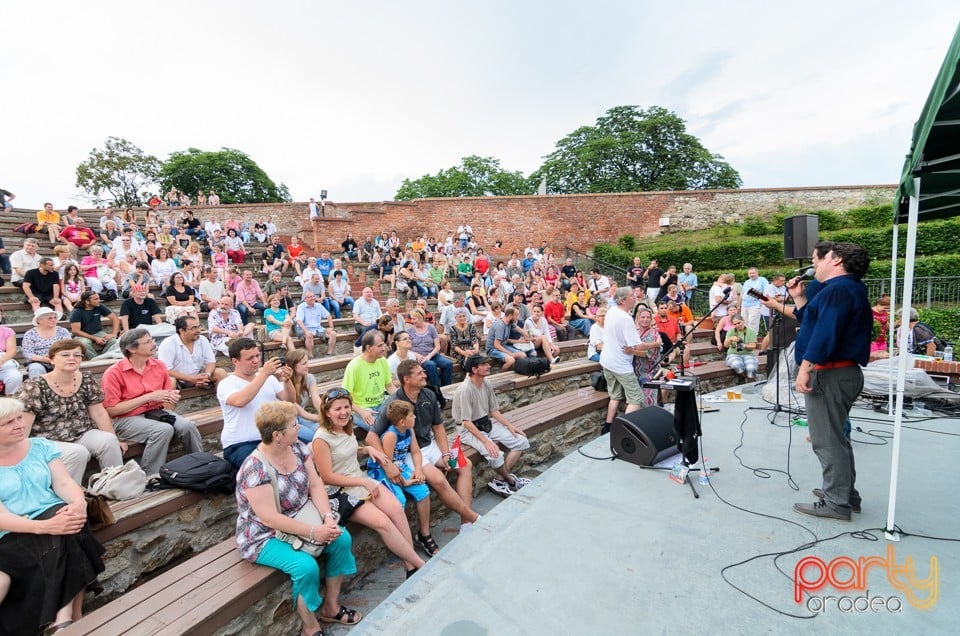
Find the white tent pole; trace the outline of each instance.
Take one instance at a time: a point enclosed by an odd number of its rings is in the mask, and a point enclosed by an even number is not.
[[[908,215],[907,238],[905,253],[905,260],[901,327],[898,339],[899,361],[897,373],[896,398],[890,479],[887,519],[885,534],[888,540],[899,541],[899,534],[895,529],[896,498],[897,493],[905,382],[907,363],[912,357],[907,349],[909,333],[909,313],[912,299],[920,188],[920,178],[914,178],[914,195],[910,198]]]
[[[892,257],[890,288],[890,306],[888,314],[887,336],[888,348],[888,353],[892,353],[895,336],[894,319],[896,314],[898,249],[899,235],[899,220],[893,226]],[[891,355],[888,359],[888,407],[887,411],[888,417],[892,417],[894,413],[894,369]],[[896,201],[893,206],[896,208]]]

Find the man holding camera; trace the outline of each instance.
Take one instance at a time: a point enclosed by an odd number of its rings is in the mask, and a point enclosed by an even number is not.
[[[727,349],[726,364],[739,376],[745,376],[750,381],[755,381],[759,366],[759,361],[755,353],[757,347],[756,332],[747,326],[742,315],[736,314],[730,319],[734,328],[725,333],[724,345]]]

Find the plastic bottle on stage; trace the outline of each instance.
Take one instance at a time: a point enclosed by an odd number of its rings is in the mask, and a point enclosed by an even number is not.
[[[699,484],[704,486],[709,485],[710,481],[710,474],[709,469],[705,461],[701,463],[701,471],[699,477]]]
[[[943,360],[948,362],[953,361],[953,348],[951,344],[947,343],[943,351]]]

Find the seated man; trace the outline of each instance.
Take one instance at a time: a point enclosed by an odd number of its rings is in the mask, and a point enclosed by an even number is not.
[[[130,288],[130,297],[122,302],[119,314],[122,332],[139,327],[147,329],[153,335],[157,335],[153,328],[163,323],[164,313],[153,299],[149,298],[146,286],[139,284],[133,284]]]
[[[158,348],[158,359],[166,365],[169,374],[176,382],[178,389],[193,387],[208,388],[215,385],[227,375],[226,371],[216,367],[215,353],[211,344],[201,333],[200,322],[198,318],[186,315],[182,315],[173,322],[177,335],[165,338]]]
[[[358,243],[353,239],[352,234],[348,232],[345,240],[341,244],[342,251],[344,259],[348,262],[358,257]]]
[[[427,375],[417,361],[405,360],[396,369],[401,387],[386,400],[377,415],[374,426],[367,434],[365,443],[381,450],[380,438],[390,425],[386,415],[388,404],[398,400],[413,404],[416,422],[413,431],[420,447],[423,471],[428,485],[436,491],[439,498],[447,507],[460,515],[461,525],[475,523],[480,516],[472,510],[472,463],[465,457],[463,467],[457,468],[457,458],[452,455],[438,400],[435,393],[427,388]],[[429,519],[420,519],[420,532],[417,542],[429,542]],[[383,467],[389,479],[395,479],[399,472],[398,466],[391,464]],[[451,486],[447,478],[452,471],[456,477],[456,490]],[[424,545],[428,553],[433,552]]]
[[[120,439],[146,444],[140,464],[147,475],[155,475],[166,460],[169,444],[175,435],[180,441],[186,454],[203,451],[199,430],[194,423],[171,410],[180,399],[179,391],[173,388],[172,381],[164,364],[153,357],[157,349],[156,343],[145,329],[134,329],[123,334],[118,342],[124,358],[107,369],[103,376],[104,406],[113,420],[117,435]],[[153,419],[154,414],[163,409],[167,414],[175,417],[173,425]]]
[[[274,357],[263,363],[257,342],[248,338],[240,338],[230,342],[229,355],[235,371],[221,380],[217,387],[217,396],[224,418],[221,440],[223,455],[237,469],[262,440],[255,423],[255,415],[260,406],[265,403],[288,398],[284,384],[289,378],[290,369],[281,365],[280,358]]]
[[[10,263],[12,271],[11,276],[11,282],[14,287],[22,287],[22,281],[27,272],[38,267],[41,256],[37,253],[38,243],[36,239],[30,238],[26,238],[23,242],[23,248],[14,252],[10,258]]]
[[[53,209],[53,203],[44,203],[44,209],[37,212],[37,232],[47,231],[49,239],[52,244],[56,244],[58,236],[61,230],[60,223],[60,214]]]
[[[757,348],[756,333],[747,326],[741,314],[734,314],[730,320],[732,328],[725,333],[724,345],[727,349],[726,364],[739,376],[746,374],[747,380],[755,380],[759,365],[759,360],[754,352]]]
[[[944,346],[931,327],[925,323],[919,321],[919,316],[918,311],[911,306],[909,316],[909,324],[910,332],[908,336],[908,346],[910,353],[917,355],[923,355],[934,357],[938,349],[942,350]],[[899,342],[899,328],[897,331],[897,342]]]
[[[387,349],[383,334],[377,329],[372,329],[363,335],[361,343],[361,354],[350,361],[344,371],[342,387],[350,393],[353,404],[355,426],[367,432],[373,426],[375,419],[381,408],[386,394],[394,392],[397,388],[392,379],[386,357]]]
[[[322,305],[316,301],[316,296],[310,291],[304,293],[303,301],[297,308],[294,320],[295,332],[304,339],[306,349],[312,358],[314,351],[314,338],[327,342],[327,355],[334,355],[337,338],[332,316]]]
[[[355,329],[358,334],[362,332],[364,328],[371,325],[375,325],[377,320],[383,313],[379,303],[373,296],[373,290],[369,287],[364,287],[361,293],[361,298],[356,300],[352,309]]]
[[[486,378],[490,372],[490,359],[482,354],[467,357],[463,365],[467,377],[455,393],[452,406],[453,420],[460,425],[461,441],[476,449],[496,472],[497,476],[487,484],[490,489],[501,496],[508,496],[529,483],[529,479],[517,476],[510,471],[530,445],[525,433],[511,424],[500,411],[497,396],[492,386]],[[508,449],[506,453],[501,452],[500,443]]]
[[[506,371],[511,369],[517,359],[523,358],[536,353],[521,351],[511,344],[511,338],[516,312],[513,307],[508,307],[503,313],[502,318],[495,320],[488,331],[486,341],[486,356],[503,362],[502,370]]]
[[[247,269],[242,272],[242,280],[237,284],[235,289],[236,307],[240,314],[244,325],[251,321],[251,316],[255,317],[258,313],[262,314],[265,308],[266,297],[260,286],[258,281],[254,280],[252,270]]]
[[[210,342],[214,350],[228,356],[228,347],[231,340],[243,337],[250,337],[255,327],[254,322],[244,325],[238,311],[233,308],[233,298],[227,294],[220,298],[218,306],[215,310],[211,310],[208,315],[208,332],[210,336]]]
[[[62,302],[60,296],[60,274],[55,270],[53,259],[49,257],[41,257],[37,268],[27,271],[22,282],[22,289],[33,312],[41,306],[51,307],[57,311],[62,311]]]
[[[89,289],[81,294],[80,301],[69,316],[70,331],[83,345],[86,359],[91,359],[103,352],[116,343],[118,334],[120,330],[120,321],[115,313],[102,304],[98,293]],[[102,318],[108,318],[111,323],[111,330],[109,334],[103,329]]]
[[[87,249],[98,241],[98,236],[91,228],[86,226],[82,218],[77,217],[73,225],[67,225],[58,235],[58,241],[66,244],[71,247],[71,254],[76,255],[78,251]]]

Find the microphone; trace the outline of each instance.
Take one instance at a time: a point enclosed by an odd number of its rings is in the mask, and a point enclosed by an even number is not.
[[[799,276],[797,281],[809,280],[814,278],[815,272],[815,268],[811,267],[805,268]]]
[[[805,265],[807,266],[802,266],[793,270],[792,271],[793,274],[799,274],[804,272],[813,267],[811,266],[813,265]]]

